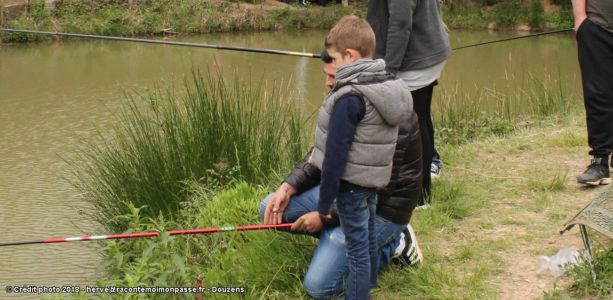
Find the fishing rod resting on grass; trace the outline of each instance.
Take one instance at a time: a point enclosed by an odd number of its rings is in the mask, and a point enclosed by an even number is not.
[[[150,237],[155,237],[161,234],[158,232],[141,232],[139,233],[131,233],[119,234],[101,235],[74,237],[62,238],[52,238],[44,240],[21,241],[0,243],[0,247],[7,246],[25,245],[32,244],[43,244],[68,242],[102,240],[117,239],[126,239]],[[219,227],[181,230],[175,230],[164,232],[170,236],[178,235],[201,234],[234,231],[249,231],[273,229],[288,229],[292,226],[291,222],[290,224],[266,225],[255,225]]]
[[[0,32],[7,32],[49,35],[73,37],[91,39],[97,39],[132,42],[168,45],[216,49],[223,50],[238,51],[269,54],[273,54],[294,56],[314,58],[321,58],[320,54],[301,52],[278,50],[271,49],[253,48],[222,45],[217,45],[196,43],[160,40],[107,36],[73,33],[40,31],[4,28],[0,28]],[[484,45],[515,40],[552,34],[573,31],[573,28],[569,28],[520,36],[489,41],[485,42],[462,46],[451,49],[457,50]]]

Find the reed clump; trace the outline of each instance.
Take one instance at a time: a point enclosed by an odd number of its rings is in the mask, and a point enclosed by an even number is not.
[[[172,218],[182,202],[191,199],[185,188],[185,181],[192,180],[211,188],[224,186],[236,180],[242,180],[254,184],[266,184],[277,179],[280,170],[287,170],[292,163],[299,160],[305,152],[305,131],[309,131],[286,89],[238,79],[227,81],[217,72],[194,72],[191,80],[186,80],[184,92],[175,93],[168,89],[159,89],[144,97],[129,97],[115,130],[93,142],[82,152],[82,163],[74,166],[76,177],[75,186],[80,190],[95,212],[95,219],[112,231],[121,232],[127,228],[126,220],[115,217],[130,213],[129,205],[140,208],[144,216],[155,217],[159,214]]]

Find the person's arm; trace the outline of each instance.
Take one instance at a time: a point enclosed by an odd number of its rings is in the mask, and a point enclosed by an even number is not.
[[[385,60],[387,69],[394,73],[397,72],[401,65],[407,49],[410,37],[412,31],[413,15],[416,3],[414,0],[388,0],[388,12],[389,16],[388,21],[386,45],[384,61]]]
[[[297,164],[271,198],[267,204],[264,214],[263,224],[280,224],[282,221],[282,215],[292,196],[299,194],[319,184],[321,175],[321,171],[315,166],[307,162],[312,150],[312,148],[299,163]]]
[[[336,227],[340,225],[340,221],[338,213],[336,206],[332,205],[331,212],[328,218],[321,215],[317,211],[309,212],[303,215],[295,221],[292,225],[291,230],[296,231],[308,232],[309,233],[314,234],[322,230],[322,228],[329,228]]]
[[[284,181],[292,186],[295,190],[296,194],[300,194],[305,191],[310,189],[320,183],[321,175],[321,171],[315,166],[309,163],[308,160],[312,152],[312,148],[305,156],[294,168],[291,173],[287,175]]]
[[[332,204],[334,200],[338,195],[341,178],[347,163],[349,151],[353,142],[358,122],[364,117],[365,109],[362,99],[355,95],[346,95],[337,101],[334,107],[330,118],[328,134],[326,141],[325,155],[323,160],[321,178],[320,196],[318,206],[318,212],[322,215],[328,215]]]
[[[574,26],[575,32],[576,32],[582,23],[587,17],[586,12],[586,0],[572,0],[573,11],[574,17]]]
[[[281,224],[283,212],[289,203],[291,197],[296,194],[295,188],[286,182],[283,182],[273,195],[271,197],[266,206],[264,214],[263,224],[267,225],[271,224],[273,225],[277,224]]]
[[[312,152],[312,148],[299,163],[294,168],[281,185],[271,197],[267,204],[264,214],[263,224],[281,224],[283,213],[293,195],[299,194],[317,185],[320,180],[320,170],[312,164],[308,163],[308,159]]]

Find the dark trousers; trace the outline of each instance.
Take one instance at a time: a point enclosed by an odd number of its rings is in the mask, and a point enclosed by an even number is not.
[[[431,193],[431,179],[430,170],[434,151],[434,129],[431,114],[431,105],[434,86],[438,84],[436,80],[432,84],[417,90],[411,92],[413,97],[414,109],[418,117],[420,133],[421,133],[423,166],[423,181],[422,185],[423,189],[423,202],[418,203],[421,205],[428,201]]]
[[[588,136],[588,143],[591,149],[590,155],[597,156],[607,156],[613,152],[613,33],[605,30],[588,19],[586,19],[580,26],[576,35],[578,48],[578,55],[582,78],[584,101],[586,113]]]

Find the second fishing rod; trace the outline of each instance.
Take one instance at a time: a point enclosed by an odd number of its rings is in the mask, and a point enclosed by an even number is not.
[[[85,34],[75,33],[43,31],[6,28],[0,28],[0,32],[44,35],[80,38],[87,39],[94,39],[127,42],[131,42],[153,44],[178,46],[187,47],[204,48],[255,53],[283,55],[303,57],[314,58],[321,58],[321,54],[294,51],[290,51],[271,49],[244,47],[228,45],[223,45],[196,43],[175,41],[137,38],[110,36]],[[573,27],[567,29],[563,29],[537,33],[526,35],[494,40],[451,48],[455,51],[463,49],[491,44],[511,41],[515,40],[542,36],[573,31]]]

